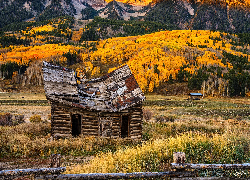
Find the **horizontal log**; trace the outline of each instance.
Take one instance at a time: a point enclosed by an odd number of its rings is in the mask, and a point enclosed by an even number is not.
[[[142,120],[142,118],[131,118],[131,122],[141,122]]]
[[[98,121],[100,119],[97,117],[93,117],[95,116],[91,117],[86,117],[82,116],[82,119],[85,121]]]
[[[130,133],[133,134],[141,134],[142,132],[142,130],[137,128],[138,129],[130,129]]]
[[[83,114],[82,117],[87,119],[92,118],[99,118],[95,115],[91,115],[93,116],[90,115],[87,115]]]
[[[143,125],[140,123],[134,123],[129,125],[131,126],[129,127],[141,127]]]
[[[55,126],[51,128],[54,130],[53,131],[59,130],[60,131],[71,131],[71,127],[62,127]]]
[[[112,133],[120,133],[120,128],[113,129],[112,127]]]
[[[82,126],[82,129],[87,130],[91,129],[96,130],[100,127],[98,126]]]
[[[105,114],[104,113],[100,114],[100,117],[120,117],[120,114],[116,113],[109,113]]]
[[[71,119],[70,115],[52,115],[52,118],[59,119]]]
[[[84,120],[83,119],[82,124],[89,124],[90,125],[94,124],[98,124],[100,123],[96,120],[90,121]]]
[[[88,127],[97,126],[98,128],[99,124],[97,123],[82,123],[82,127],[85,127],[83,126]]]
[[[63,138],[71,136],[71,133],[68,134],[64,133],[66,134],[62,133],[53,133],[52,136],[55,137],[62,137]]]
[[[141,126],[141,123],[130,123],[131,128],[133,125],[133,127],[140,126]]]
[[[56,113],[60,114],[64,114],[66,112],[62,109],[57,109],[55,108],[52,110]]]
[[[51,124],[56,125],[60,125],[58,126],[63,125],[71,125],[71,121],[69,120],[65,120],[59,119],[61,120],[53,119],[51,120]]]
[[[143,137],[141,135],[137,134],[135,135],[131,135],[130,138],[133,139],[141,139]]]
[[[139,115],[131,115],[131,120],[133,118],[137,119],[141,119],[143,117]]]
[[[141,124],[137,124],[139,125],[130,125],[130,128],[133,129],[141,128],[142,127]]]
[[[183,164],[171,163],[171,168],[174,169],[250,169],[250,163],[238,164]]]
[[[140,111],[134,111],[130,114],[133,115],[141,115],[143,113]]]
[[[57,116],[70,116],[70,113],[65,112],[61,113],[54,112],[52,115]]]
[[[98,135],[98,130],[96,129],[83,129],[82,132],[85,133],[97,133]]]
[[[98,133],[92,133],[88,132],[90,133],[82,133],[84,137],[85,136],[98,136]]]
[[[62,130],[52,130],[52,132],[54,135],[63,136],[67,135],[71,135],[71,131],[68,131],[64,130],[66,131]]]
[[[131,130],[130,133],[133,134],[137,134],[141,133],[141,130]]]
[[[66,125],[67,127],[67,125],[71,125],[71,121],[63,121],[59,120],[55,120],[50,123],[53,125],[58,126],[62,126]]]
[[[140,132],[130,132],[131,136],[141,136],[142,133]]]
[[[58,117],[54,118],[53,116],[52,121],[59,122],[71,122],[71,119],[69,118],[62,118]]]
[[[60,123],[54,122],[56,123],[51,123],[51,127],[70,127],[71,128],[72,127],[71,123]]]
[[[34,174],[36,175],[53,174],[58,174],[63,172],[66,171],[66,167],[61,167],[59,168],[48,168],[32,169],[20,169],[10,170],[6,170],[0,171],[0,177],[3,176],[22,176]]]

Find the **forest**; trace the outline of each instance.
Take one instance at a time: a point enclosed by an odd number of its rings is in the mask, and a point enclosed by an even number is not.
[[[90,78],[98,77],[124,64],[128,64],[134,74],[137,81],[144,92],[150,92],[166,94],[173,92],[167,87],[181,84],[190,90],[202,91],[205,95],[232,96],[245,96],[249,94],[250,83],[249,80],[249,56],[250,50],[248,33],[243,33],[235,34],[217,31],[205,30],[173,30],[168,26],[158,23],[154,23],[146,21],[133,21],[111,20],[99,18],[95,18],[86,26],[77,30],[72,29],[73,19],[66,17],[60,17],[48,21],[44,21],[31,24],[24,22],[23,29],[19,29],[10,33],[3,32],[0,37],[1,47],[0,61],[1,63],[1,76],[4,80],[14,81],[19,76],[30,76],[29,81],[36,82],[41,77],[36,77],[38,71],[32,68],[39,67],[34,65],[44,60],[70,67],[77,71],[82,70]]]

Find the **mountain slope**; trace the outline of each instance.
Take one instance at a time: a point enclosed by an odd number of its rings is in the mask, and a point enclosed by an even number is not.
[[[182,29],[189,29],[220,30],[232,32],[250,32],[250,7],[234,6],[235,5],[230,6],[223,2],[217,1],[219,2],[213,4],[205,2],[196,2],[177,0],[169,0],[167,1],[163,1],[157,4],[146,14],[145,18],[146,20],[164,22],[173,23],[177,25]]]
[[[94,0],[16,0],[0,0],[0,29],[9,24],[28,20],[35,17],[37,21],[45,20],[60,16],[71,16],[77,19],[92,19],[96,16],[109,19],[128,20],[135,19],[160,22],[176,26],[181,29],[202,29],[219,30],[236,33],[243,32],[250,32],[250,0],[203,0],[141,0],[140,1],[134,0],[125,1],[121,0],[116,1]]]

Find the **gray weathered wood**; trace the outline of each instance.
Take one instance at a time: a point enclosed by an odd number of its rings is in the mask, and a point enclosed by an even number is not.
[[[61,155],[59,154],[52,154],[51,157],[51,166],[50,164],[51,168],[59,168],[60,167],[60,163]]]
[[[16,176],[14,177],[21,176],[29,175],[36,174],[34,175],[50,174],[48,173],[54,174],[58,174],[63,172],[66,171],[66,167],[61,167],[57,168],[48,168],[32,169],[22,169],[6,170],[0,171],[0,177],[6,176],[4,177],[12,176]]]
[[[62,179],[67,180],[72,179],[70,180],[85,179],[130,179],[151,178],[170,177],[182,177],[189,176],[193,174],[192,172],[188,172],[182,173],[174,171],[169,171],[171,172],[143,172],[125,173],[106,173],[108,174],[101,173],[83,174],[62,174],[57,176],[51,175],[43,176],[42,179],[55,179],[59,180]]]
[[[238,164],[185,164],[171,163],[171,168],[174,169],[183,169],[181,168],[188,169],[250,169],[250,163]]]

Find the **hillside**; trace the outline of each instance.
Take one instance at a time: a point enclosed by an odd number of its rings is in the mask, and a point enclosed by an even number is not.
[[[155,92],[163,94],[174,93],[187,93],[187,88],[184,92],[170,91],[171,84],[185,83],[190,90],[202,90],[206,95],[233,96],[244,96],[248,94],[250,85],[249,79],[249,55],[250,51],[249,40],[249,34],[241,34],[237,35],[215,31],[203,30],[183,30],[161,31],[149,34],[135,36],[119,37],[93,41],[81,40],[87,37],[86,31],[92,36],[99,34],[91,33],[89,25],[78,31],[70,30],[70,21],[66,19],[58,19],[44,26],[29,28],[25,31],[21,31],[3,37],[13,41],[13,44],[7,44],[1,49],[0,60],[2,77],[11,80],[12,84],[35,85],[42,85],[41,76],[41,61],[46,60],[72,68],[79,72],[82,71],[90,78],[98,77],[119,66],[125,63],[129,65],[133,73],[141,88],[145,92]],[[17,42],[24,45],[13,45]],[[150,28],[141,26],[141,29],[145,29]],[[135,25],[130,24],[132,28]],[[97,32],[101,32],[101,28]]]
[[[213,30],[223,30],[223,31],[236,33],[249,32],[250,28],[250,4],[248,0],[243,1],[235,0],[230,0],[226,1],[222,0],[213,1],[209,0],[198,1],[192,0],[185,0],[137,1],[132,0],[128,1],[110,1],[74,0],[45,0],[39,1],[35,0],[23,1],[12,0],[14,1],[4,0],[0,0],[0,28],[10,30],[12,29],[8,27],[10,23],[18,23],[24,21],[42,21],[61,16],[71,16],[78,20],[82,20],[92,19],[96,16],[109,19],[128,20],[144,20],[158,22],[180,29]]]

